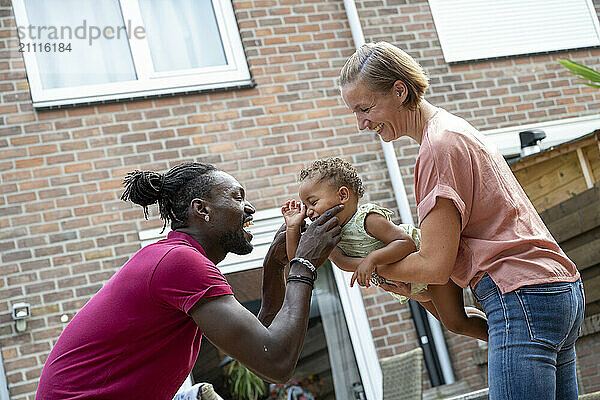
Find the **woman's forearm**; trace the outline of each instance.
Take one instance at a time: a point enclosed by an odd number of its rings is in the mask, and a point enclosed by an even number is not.
[[[447,283],[456,262],[461,233],[461,219],[457,209],[452,201],[444,198],[438,198],[433,208],[421,223],[421,247],[419,251],[410,254],[398,262],[386,265],[379,264],[376,270],[379,275],[387,279],[405,282],[443,285]]]
[[[394,263],[384,265],[378,264],[376,271],[379,275],[389,280],[395,281],[432,284],[441,285],[447,283],[450,275],[449,270],[438,264],[433,260],[429,260],[419,252],[415,252],[410,254],[401,260]]]
[[[391,242],[384,247],[370,253],[368,257],[371,257],[377,265],[388,264],[396,262],[400,260],[409,254],[414,252],[418,249],[412,240],[408,239],[409,240],[395,240]]]
[[[329,257],[330,261],[338,267],[343,270],[349,272],[354,272],[358,266],[362,262],[363,258],[355,257],[350,257],[344,254],[342,250],[337,246],[331,253]]]

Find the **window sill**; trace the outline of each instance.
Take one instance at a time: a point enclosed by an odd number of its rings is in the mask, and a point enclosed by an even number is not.
[[[165,97],[179,95],[193,94],[244,89],[248,88],[252,88],[257,85],[252,79],[211,85],[197,85],[174,88],[144,90],[132,92],[121,93],[90,96],[84,96],[76,98],[45,100],[33,100],[33,107],[38,110],[44,110],[100,104],[151,98],[158,97]]]

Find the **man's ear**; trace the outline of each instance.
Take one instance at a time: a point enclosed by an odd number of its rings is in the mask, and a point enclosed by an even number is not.
[[[206,219],[206,215],[207,217],[209,215],[210,207],[205,200],[198,198],[194,198],[191,202],[191,208],[190,212],[196,217],[198,217],[202,219]]]
[[[349,200],[350,196],[350,191],[347,187],[343,186],[341,186],[338,190],[338,195],[340,202],[340,203],[344,204],[345,203]]]

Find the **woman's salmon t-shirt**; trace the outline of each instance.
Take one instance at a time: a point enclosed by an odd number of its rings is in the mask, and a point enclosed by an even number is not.
[[[461,236],[457,259],[450,278],[461,287],[476,283],[487,272],[504,294],[526,285],[555,282],[574,282],[580,277],[575,265],[566,255],[553,238],[500,153],[487,147],[481,134],[466,121],[440,109],[426,124],[415,168],[415,189],[420,225],[434,206],[438,197],[446,198],[453,201],[461,216]]]

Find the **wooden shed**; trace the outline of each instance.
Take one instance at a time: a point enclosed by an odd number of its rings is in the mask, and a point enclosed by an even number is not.
[[[551,232],[566,253],[576,264],[583,278],[586,294],[586,316],[600,314],[600,129],[579,138],[514,161],[510,165],[513,172]]]

